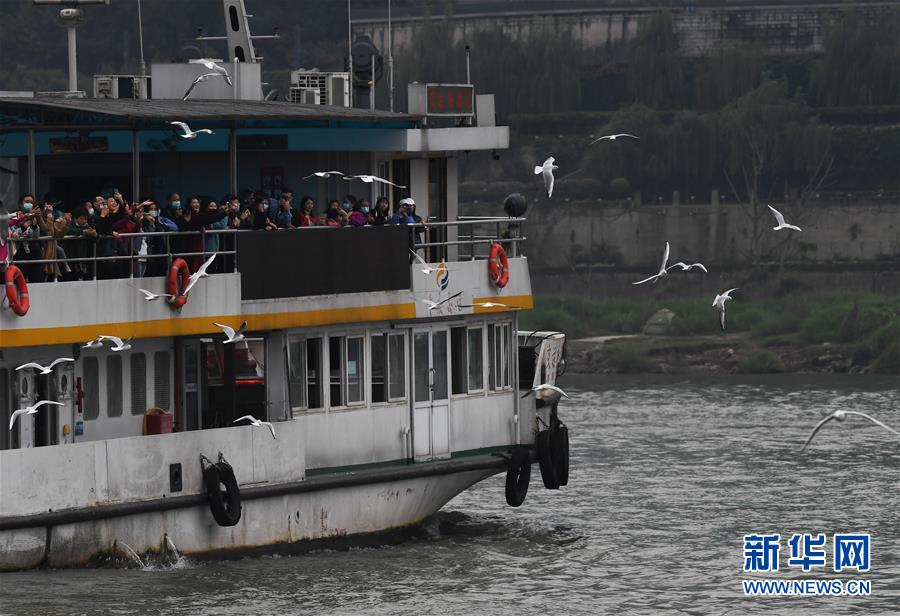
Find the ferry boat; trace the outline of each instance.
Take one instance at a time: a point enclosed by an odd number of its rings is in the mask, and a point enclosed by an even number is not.
[[[346,107],[261,100],[258,65],[234,62],[240,96],[197,87],[198,100],[180,101],[182,85],[201,73],[194,63],[153,66],[154,99],[0,96],[0,162],[19,171],[17,193],[48,186],[58,195],[83,194],[90,186],[132,185],[131,198],[173,189],[183,194],[207,194],[256,182],[324,198],[350,192],[368,197],[413,198],[426,224],[331,229],[319,227],[274,231],[198,231],[205,238],[218,234],[218,251],[186,251],[177,233],[160,233],[165,250],[148,258],[164,261],[166,276],[135,278],[137,256],[83,258],[94,269],[118,262],[126,277],[20,284],[17,258],[3,264],[6,294],[0,319],[0,570],[91,565],[110,557],[178,553],[199,557],[253,549],[276,550],[407,527],[422,522],[460,492],[496,474],[507,473],[506,498],[515,507],[525,499],[533,464],[539,464],[545,488],[564,486],[568,475],[568,433],[558,411],[559,392],[536,386],[553,383],[563,367],[565,338],[560,332],[519,332],[517,312],[533,307],[523,217],[467,219],[457,215],[457,163],[461,152],[507,148],[509,128],[494,125],[490,99],[465,122],[441,127],[426,107],[401,113]],[[406,188],[332,178],[299,179],[319,169],[338,168],[350,175],[375,174]],[[205,139],[177,140],[167,123],[174,118],[214,132]],[[215,252],[215,266],[185,294],[184,276]],[[427,97],[472,94],[471,85],[441,86],[421,92]],[[238,330],[244,322],[243,339],[228,344],[218,323]],[[45,372],[20,366],[32,361],[45,365],[60,357],[72,358]],[[272,430],[235,420],[247,415],[272,423]],[[139,289],[178,298],[147,301]],[[61,266],[75,261],[60,258],[29,263]],[[47,400],[34,414],[11,414]],[[118,336],[124,343],[94,342],[100,336]]]

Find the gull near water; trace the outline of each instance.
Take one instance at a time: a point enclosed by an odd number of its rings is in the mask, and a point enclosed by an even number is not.
[[[103,340],[99,337],[85,343],[81,348],[86,349],[92,349],[101,348],[103,345]]]
[[[608,140],[613,141],[620,137],[627,137],[637,139],[641,139],[635,135],[624,133],[615,134],[602,136],[594,140],[588,145],[592,145],[602,140]]]
[[[772,211],[776,219],[777,226],[772,229],[774,230],[790,229],[798,231],[802,230],[797,226],[786,223],[783,215],[777,210],[770,205],[766,206]]]
[[[664,253],[660,269],[658,273],[643,280],[631,284],[637,285],[652,281],[655,283],[661,278],[667,276],[667,264],[670,252],[670,245],[666,241]]]
[[[701,263],[687,264],[683,262],[678,262],[668,267],[667,271],[676,267],[681,267],[681,271],[688,271],[694,268],[698,268],[704,272],[708,273],[707,268]]]
[[[200,129],[196,131],[192,130],[187,123],[179,121],[171,121],[167,123],[174,126],[177,126],[183,132],[178,135],[184,139],[195,139],[199,134],[204,133],[211,135],[215,133],[210,129]]]
[[[10,417],[9,430],[13,428],[15,421],[19,415],[25,414],[30,415],[35,414],[41,406],[48,405],[63,406],[63,404],[55,401],[47,400],[41,400],[28,407],[15,410]]]
[[[738,290],[738,288],[732,288],[721,294],[717,294],[714,299],[712,306],[718,309],[720,314],[720,325],[722,330],[725,331],[725,301],[733,299],[730,295],[731,292]]]
[[[422,302],[427,306],[429,311],[432,311],[436,309],[454,299],[462,294],[462,291],[461,291],[453,295],[438,302],[434,302],[430,300],[424,299],[418,299]]]
[[[555,165],[555,158],[552,156],[546,159],[541,166],[534,166],[534,174],[543,176],[544,185],[548,194],[548,198],[552,196],[555,181],[553,171],[559,168],[559,167]]]
[[[529,391],[525,393],[522,397],[523,398],[533,393],[536,395],[539,392],[548,391],[552,391],[557,393],[561,395],[566,398],[569,398],[568,394],[567,394],[560,388],[554,385],[545,383],[534,387]]]
[[[251,415],[245,415],[235,420],[233,423],[236,423],[241,421],[246,420],[252,425],[258,427],[264,426],[268,427],[272,435],[273,439],[276,439],[276,436],[273,424],[271,422],[259,420]]]
[[[16,368],[16,371],[29,368],[39,370],[41,375],[47,375],[51,374],[53,368],[57,365],[64,362],[74,362],[74,358],[62,357],[57,359],[56,359],[47,366],[42,365],[36,362],[31,362],[21,365]]]
[[[850,411],[838,410],[828,416],[817,424],[801,449],[801,453],[806,449],[815,436],[824,425],[830,421],[835,420],[840,422],[845,420],[847,415],[856,415],[864,418],[875,424],[900,437],[900,433],[874,418],[864,413],[856,411]]]
[[[405,186],[396,184],[390,181],[376,176],[370,175],[356,175],[344,177],[345,180],[351,181],[356,179],[362,181],[366,183],[370,183],[377,182],[382,183],[399,188],[408,188]]]
[[[302,178],[304,180],[309,179],[313,177],[326,178],[333,176],[345,176],[344,172],[336,171],[318,171],[313,173]]]

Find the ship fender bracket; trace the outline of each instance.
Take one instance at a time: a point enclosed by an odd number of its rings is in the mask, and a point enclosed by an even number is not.
[[[508,460],[505,493],[507,504],[513,507],[519,507],[524,501],[527,494],[531,475],[531,466],[532,462],[530,449],[522,448],[514,449]]]
[[[211,513],[216,522],[219,526],[226,527],[234,526],[240,521],[242,509],[240,498],[240,492],[234,472],[220,451],[218,461],[214,463],[204,456],[200,456],[204,482],[207,498]]]

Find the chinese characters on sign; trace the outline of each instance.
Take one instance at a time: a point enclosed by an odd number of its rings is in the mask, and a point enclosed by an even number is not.
[[[436,84],[427,84],[426,88],[427,100],[427,115],[471,116],[474,112],[473,102],[474,98],[474,86],[465,84],[454,85]]]
[[[781,536],[776,533],[771,534],[749,534],[743,536],[743,570],[749,572],[777,572],[779,568],[779,555],[781,547]],[[870,536],[866,534],[836,534],[833,537],[832,569],[836,572],[851,570],[858,572],[866,572],[870,570]],[[826,567],[827,561],[826,534],[796,533],[788,541],[790,555],[786,562],[789,567],[798,567],[807,573],[816,567]]]

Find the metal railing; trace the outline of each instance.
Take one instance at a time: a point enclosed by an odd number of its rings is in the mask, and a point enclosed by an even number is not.
[[[175,258],[193,258],[205,259],[212,254],[227,258],[217,261],[216,268],[221,272],[237,272],[239,235],[251,231],[233,229],[205,230],[125,233],[92,237],[76,236],[44,236],[29,238],[5,238],[10,247],[16,247],[15,257],[10,249],[9,262],[25,268],[40,268],[41,278],[53,281],[76,279],[117,278],[130,278],[161,275],[168,271]],[[512,258],[521,254],[520,244],[526,239],[522,233],[525,218],[469,218],[448,222],[431,222],[408,225],[410,247],[430,261],[486,259],[491,244],[501,243]],[[72,247],[77,242],[90,243],[91,256],[72,257],[66,254],[67,247]],[[39,258],[23,258],[27,253],[42,255],[44,243],[56,243],[57,257],[49,259]],[[220,237],[220,248],[214,251],[205,251],[206,241],[211,236]],[[141,254],[134,241],[143,239],[148,241],[148,253]],[[302,227],[283,231],[302,232],[309,229],[322,229],[330,227]],[[192,241],[202,245],[205,249],[197,250],[183,244]],[[151,253],[151,241],[163,239],[162,251],[157,244]],[[150,265],[162,260],[166,263],[162,271]],[[52,266],[49,272],[45,272],[46,266]]]

